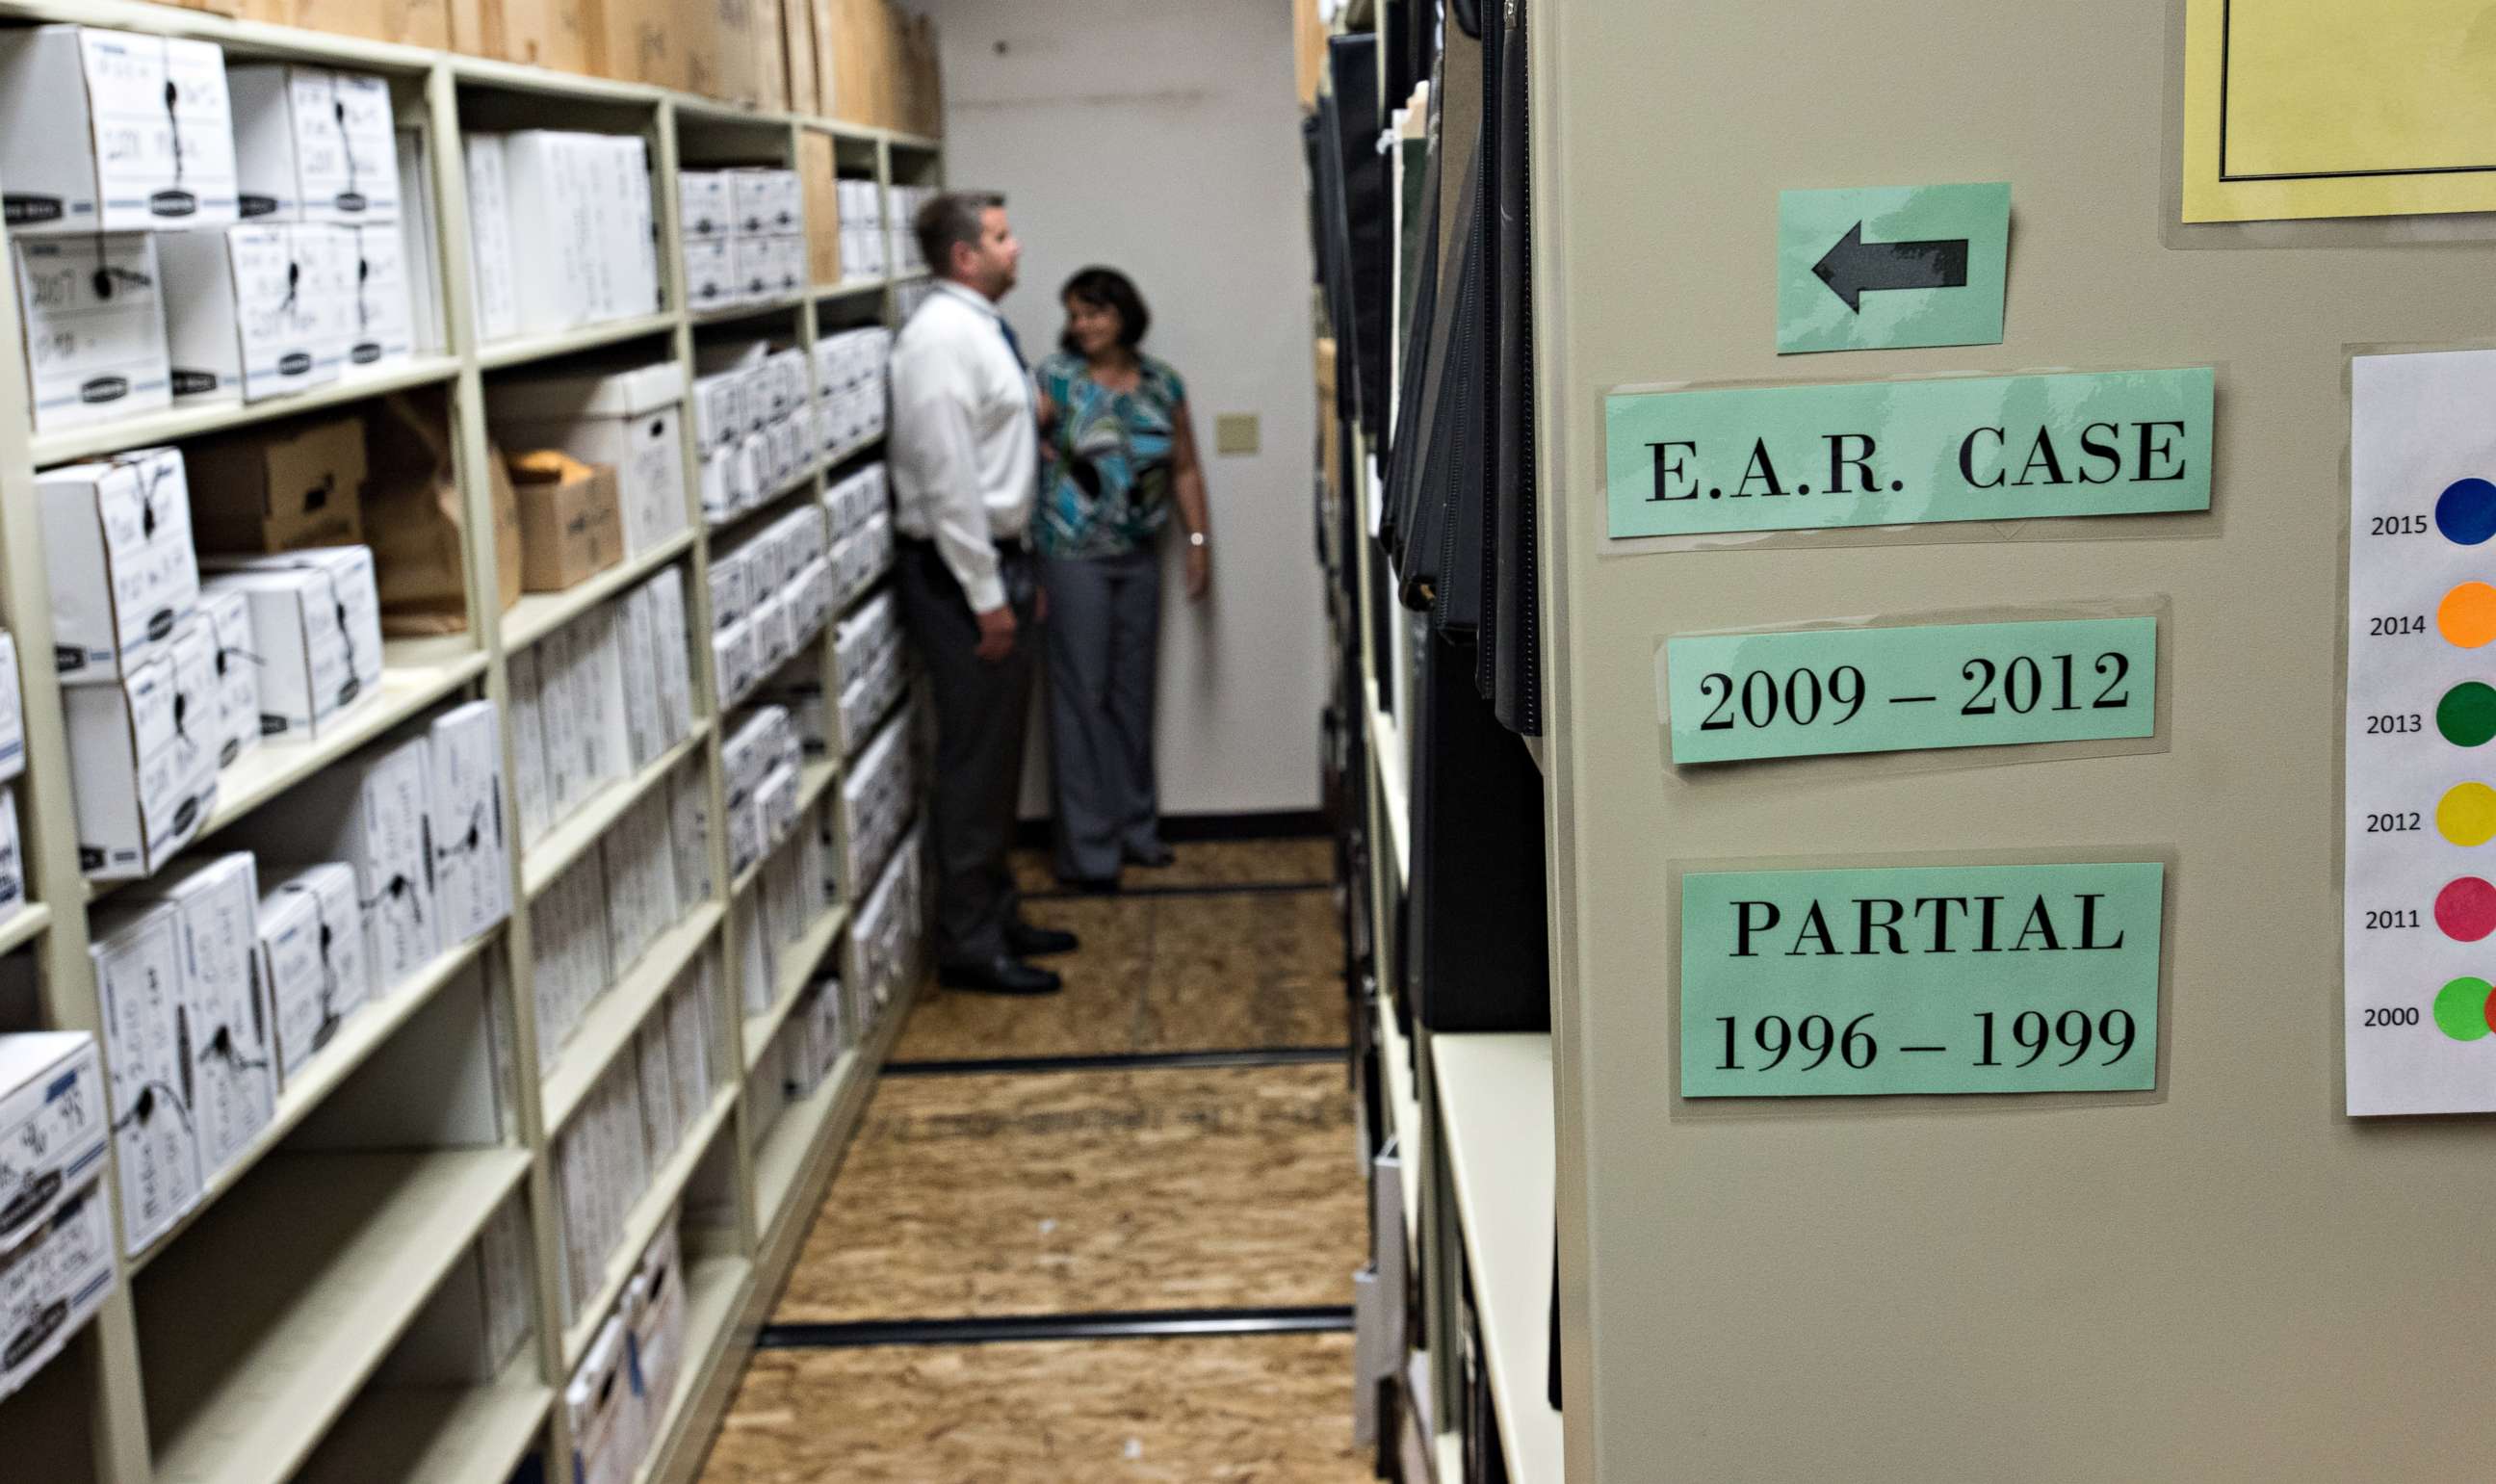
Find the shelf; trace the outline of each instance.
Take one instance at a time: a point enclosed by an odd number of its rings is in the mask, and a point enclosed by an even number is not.
[[[1410,809],[1407,773],[1408,761],[1397,722],[1378,709],[1375,683],[1367,683],[1370,749],[1378,774],[1381,801],[1386,816],[1398,881],[1410,880]]]
[[[827,759],[804,762],[801,766],[796,809],[802,829],[805,815],[816,805],[837,777],[839,766]],[[742,897],[760,877],[763,868],[796,836],[793,835],[770,844],[758,859],[733,879],[730,895],[732,899]]]
[[[561,332],[491,342],[481,347],[477,357],[482,369],[494,370],[515,366],[532,362],[562,357],[672,331],[680,318],[671,311],[626,319],[595,323]],[[667,359],[673,361],[672,347]]]
[[[507,653],[525,648],[680,557],[692,548],[696,534],[689,529],[670,537],[648,552],[624,561],[566,589],[525,595],[503,614],[500,624],[500,637]]]
[[[824,462],[823,468],[827,472],[882,444],[885,437],[885,433],[879,432],[853,441],[836,449]]]
[[[411,388],[449,382],[458,374],[460,362],[449,356],[425,356],[392,368],[350,378],[289,395],[246,403],[223,402],[207,406],[176,407],[121,420],[36,434],[31,441],[33,459],[38,469],[125,450],[172,443],[361,400]]]
[[[743,1067],[749,1075],[758,1067],[765,1051],[787,1021],[818,968],[838,938],[849,915],[846,906],[836,905],[817,917],[798,940],[781,949],[773,1000],[767,1010],[745,1019],[742,1043]]]
[[[156,1270],[138,1305],[156,1459],[154,1484],[230,1484],[286,1478],[301,1464],[531,1165],[527,1151],[499,1149],[294,1154],[267,1161],[250,1187]]]
[[[807,295],[788,295],[694,311],[690,317],[691,323],[698,328],[704,328],[793,311],[808,302]]]
[[[679,1441],[679,1436],[695,1401],[708,1391],[729,1347],[728,1333],[747,1299],[751,1266],[742,1258],[718,1257],[686,1264],[685,1277],[687,1304],[683,1365],[675,1395],[670,1399],[651,1434],[650,1451],[633,1474],[633,1484],[651,1484]]]
[[[441,702],[479,678],[487,666],[484,652],[468,647],[470,635],[385,641],[384,676],[377,694],[360,700],[334,717],[316,739],[294,742],[264,742],[219,773],[217,803],[188,849],[196,849],[218,832]],[[89,882],[89,898],[100,897],[125,882]]]
[[[595,999],[559,1054],[555,1067],[545,1080],[542,1094],[544,1127],[559,1132],[614,1061],[631,1048],[635,1034],[716,930],[725,908],[710,900],[658,937],[619,981]]]
[[[1378,1021],[1377,1045],[1388,1111],[1400,1146],[1397,1170],[1408,1254],[1420,1253],[1420,1181],[1425,1136],[1413,1069],[1408,1059],[1413,1046],[1396,1024],[1393,1005],[1384,989],[1375,1011]]]
[[[1517,1484],[1557,1484],[1564,1476],[1561,1415],[1545,1400],[1556,1156],[1550,1037],[1543,1034],[1449,1033],[1432,1035],[1429,1043],[1436,1092],[1483,1353],[1511,1478]]]
[[[0,955],[12,952],[31,941],[48,928],[51,918],[50,908],[44,903],[29,901],[20,906],[0,928]]]
[[[442,54],[430,49],[228,17],[186,8],[166,16],[157,6],[123,0],[0,0],[0,16],[39,22],[61,22],[102,26],[215,41],[249,57],[283,57],[406,73],[422,72]]]
[[[754,1176],[758,1216],[764,1231],[770,1231],[786,1214],[785,1208],[849,1083],[861,1074],[862,1059],[858,1049],[845,1051],[813,1093],[789,1103],[777,1121],[764,1133],[754,1154]]]
[[[601,103],[654,106],[670,96],[668,90],[658,85],[593,77],[501,60],[452,53],[446,56],[458,84]]]
[[[678,1145],[630,1212],[615,1248],[608,1256],[605,1276],[592,1299],[577,1314],[563,1337],[563,1373],[573,1374],[607,1316],[611,1312],[640,1259],[671,1215],[694,1172],[733,1109],[740,1083],[733,1081],[716,1090],[711,1106],[683,1134]]]
[[[357,1009],[342,1022],[330,1042],[316,1052],[278,1095],[270,1121],[224,1169],[208,1177],[195,1205],[161,1236],[127,1260],[125,1269],[133,1275],[146,1268],[208,1212],[380,1048],[500,937],[500,925],[490,932],[439,955],[415,976]]]
[[[293,1484],[359,1484],[386,1475],[400,1484],[463,1484],[505,1479],[544,1432],[554,1389],[536,1380],[537,1353],[532,1344],[491,1385],[375,1388],[359,1398]]]
[[[811,292],[818,301],[882,291],[888,287],[889,281],[881,275],[846,279],[835,285],[816,285]]]
[[[811,493],[816,482],[830,465],[829,461],[816,461],[804,472],[752,504],[722,517],[705,521],[708,531],[715,539],[770,514],[787,513],[781,508],[793,502],[793,497],[802,493]]]
[[[629,777],[610,781],[521,852],[523,900],[534,900],[583,855],[596,847],[612,825],[663,784],[675,768],[705,743],[711,725],[709,717],[697,718],[691,735]]]

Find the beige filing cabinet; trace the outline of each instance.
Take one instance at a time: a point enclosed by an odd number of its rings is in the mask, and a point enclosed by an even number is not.
[[[2354,1119],[2344,1114],[2340,851],[2342,614],[2354,347],[2496,341],[2489,228],[2465,218],[2186,227],[2180,219],[2183,0],[2042,5],[1961,0],[1804,0],[1779,5],[1537,0],[1533,10],[1535,226],[1550,732],[1544,751],[1554,888],[1555,1092],[1568,1472],[1572,1480],[2458,1479],[2486,1474],[2496,1420],[2485,1400],[2496,1295],[2477,1247],[2496,1191],[2496,1129],[2484,1118]],[[1677,866],[1809,866],[1903,857],[1950,862],[2012,853],[2167,862],[2163,1035],[2152,1094],[1696,1101],[1679,1097]],[[1675,381],[1830,382],[1923,373],[2214,365],[2216,480],[2208,512],[1693,551],[1607,537],[1604,396],[1616,386]],[[2128,755],[2013,761],[1983,752],[1675,770],[1655,703],[1655,647],[1670,634],[1981,606],[2164,598],[2165,745]],[[2012,186],[2006,334],[2001,345],[1779,358],[1773,283],[1780,189],[2004,180]]]

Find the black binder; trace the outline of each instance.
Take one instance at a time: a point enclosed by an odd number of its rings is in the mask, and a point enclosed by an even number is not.
[[[1391,281],[1394,250],[1388,160],[1376,147],[1387,118],[1380,97],[1380,46],[1375,32],[1329,38],[1328,59],[1332,87],[1331,122],[1340,167],[1347,232],[1344,245],[1347,300],[1336,322],[1339,383],[1353,387],[1352,411],[1372,442],[1383,439],[1387,395],[1388,342],[1391,328]]]

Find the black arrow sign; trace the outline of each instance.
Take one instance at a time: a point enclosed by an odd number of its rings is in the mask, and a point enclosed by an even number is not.
[[[1967,286],[1969,241],[1965,238],[1866,244],[1862,239],[1862,225],[1858,222],[1813,267],[1813,272],[1854,312],[1859,313],[1860,295],[1868,291],[1957,288]]]

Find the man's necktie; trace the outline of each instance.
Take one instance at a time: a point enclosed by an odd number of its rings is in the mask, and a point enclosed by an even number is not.
[[[999,315],[997,322],[1005,339],[1019,367],[1027,371],[1029,367],[1020,350],[1018,339],[1011,325]]]

